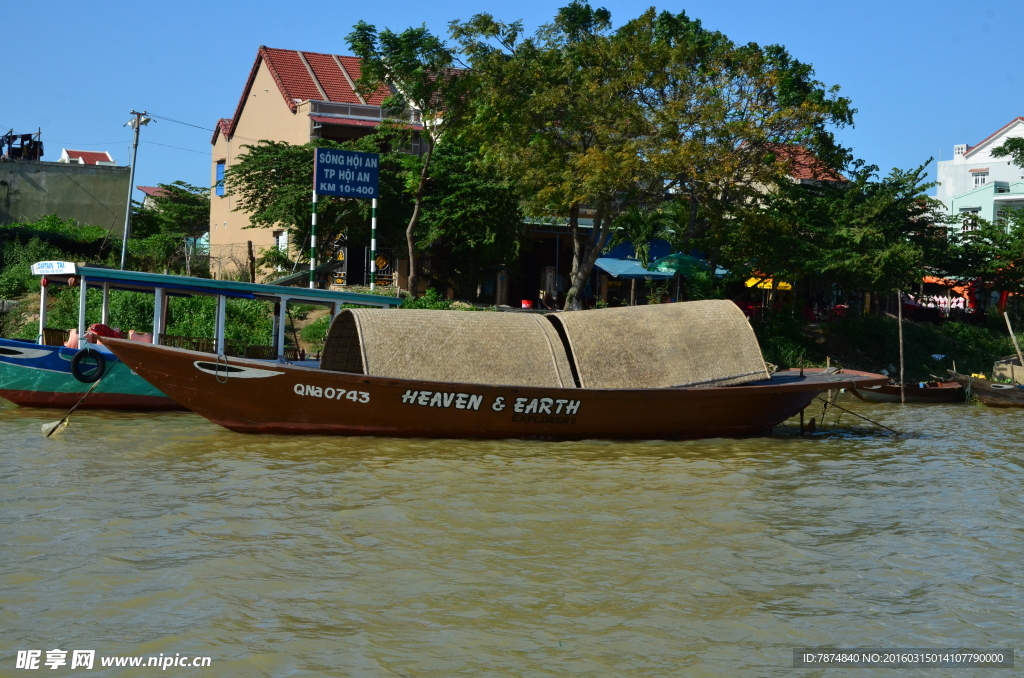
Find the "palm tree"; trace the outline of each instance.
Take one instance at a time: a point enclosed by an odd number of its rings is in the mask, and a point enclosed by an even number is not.
[[[636,257],[642,267],[647,268],[650,262],[650,246],[652,241],[665,236],[675,223],[664,211],[636,206],[631,206],[615,219],[612,225],[612,233],[608,246],[608,250],[629,241],[633,246]],[[630,305],[636,305],[636,279],[632,283]]]

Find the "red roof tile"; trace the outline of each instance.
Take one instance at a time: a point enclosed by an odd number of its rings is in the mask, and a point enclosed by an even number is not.
[[[220,118],[215,125],[214,133],[211,139],[211,145],[216,143],[218,134],[223,134],[225,138],[229,138],[232,124],[232,119]]]
[[[113,162],[113,159],[108,152],[81,151],[68,149],[63,149],[69,158],[76,159],[81,159],[84,164],[93,165],[99,162]]]
[[[304,54],[322,88],[330,101],[353,104],[361,103],[331,55],[305,52]]]
[[[164,189],[159,187],[143,186],[136,186],[137,189],[143,193],[148,196],[155,197],[159,197],[165,195],[167,191]]]
[[[301,53],[311,68],[306,67],[297,51],[271,48],[261,45],[233,117],[227,120],[227,127],[220,130],[228,139],[232,136],[261,64],[266,63],[268,70],[275,81],[286,103],[292,111],[296,111],[297,103],[304,100],[322,100],[321,87],[329,101],[350,104],[361,104],[346,76],[346,71],[353,84],[360,76],[360,58],[309,52]],[[368,104],[378,105],[391,93],[385,86],[366,99]],[[345,70],[338,69],[339,62]],[[310,75],[312,69],[316,82]],[[212,141],[216,141],[216,130]]]
[[[834,181],[838,182],[847,181],[846,177],[835,172],[812,154],[804,146],[794,145],[790,146],[778,144],[769,144],[769,148],[782,160],[789,164],[789,175],[796,180]]]

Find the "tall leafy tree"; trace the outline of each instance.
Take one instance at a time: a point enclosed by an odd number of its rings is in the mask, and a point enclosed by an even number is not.
[[[466,128],[487,162],[515,181],[524,196],[526,208],[535,214],[566,216],[575,246],[566,309],[579,308],[579,294],[609,236],[620,196],[634,192],[643,181],[644,162],[641,157],[642,117],[628,93],[629,55],[614,49],[610,13],[581,2],[573,2],[559,10],[553,22],[540,28],[533,37],[522,39],[522,23],[501,23],[488,14],[478,14],[466,22],[452,22],[451,31],[471,71],[471,115]],[[591,208],[593,222],[589,232],[579,226],[582,209]]]
[[[927,196],[926,164],[913,170],[894,170],[880,179],[877,167],[855,162],[848,181],[803,184],[781,179],[768,194],[738,213],[727,237],[719,240],[723,265],[744,277],[755,272],[791,282],[814,274],[847,290],[888,291],[895,288],[906,289],[920,281],[921,277],[948,266],[948,225],[940,204]]]
[[[460,99],[461,72],[453,67],[453,55],[442,39],[435,36],[423,26],[396,33],[386,29],[380,31],[362,20],[346,38],[355,55],[362,57],[361,74],[357,87],[363,95],[375,93],[383,86],[390,88],[392,93],[382,103],[383,108],[403,126],[410,110],[418,111],[421,117],[426,144],[417,173],[410,176],[408,181],[413,197],[413,208],[406,227],[406,245],[408,250],[410,291],[415,294],[419,274],[417,270],[416,229],[422,215],[434,148],[457,118]]]
[[[457,294],[465,298],[473,298],[477,283],[500,265],[509,263],[518,258],[524,235],[524,223],[518,193],[491,169],[480,165],[473,150],[447,137],[439,143],[434,156],[434,169],[425,196],[422,223],[417,247],[430,252],[433,277],[454,288]]]
[[[619,30],[620,48],[635,56],[637,73],[633,95],[643,110],[649,126],[644,152],[665,184],[657,186],[675,194],[687,209],[685,239],[694,239],[733,225],[731,211],[756,199],[765,187],[788,174],[797,156],[790,151],[797,145],[826,168],[842,168],[849,154],[835,143],[832,130],[852,123],[853,110],[848,99],[838,96],[838,87],[828,87],[815,79],[812,67],[795,59],[780,45],[736,44],[720,32],[710,31],[684,13],[655,12],[652,8]]]
[[[577,1],[560,9],[554,21],[524,40],[520,23],[504,24],[485,14],[452,25],[452,32],[472,72],[472,130],[486,157],[524,187],[529,209],[567,217],[577,245],[566,308],[578,308],[578,294],[611,231],[611,223],[621,209],[670,191],[684,204],[688,214],[683,244],[732,225],[731,210],[749,202],[770,182],[786,173],[791,158],[777,151],[800,142],[829,166],[842,167],[847,153],[835,144],[831,129],[851,122],[853,112],[848,101],[813,78],[813,70],[777,46],[738,45],[681,14],[649,12],[613,31],[609,12]],[[593,227],[587,235],[578,228],[578,215],[584,206],[593,210]]]

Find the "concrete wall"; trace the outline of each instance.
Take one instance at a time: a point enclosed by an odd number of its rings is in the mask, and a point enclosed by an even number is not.
[[[43,162],[2,162],[0,166],[0,223],[5,224],[36,220],[51,213],[63,218],[73,218],[81,224],[100,226],[117,231],[123,229],[125,204],[128,192],[129,168]]]

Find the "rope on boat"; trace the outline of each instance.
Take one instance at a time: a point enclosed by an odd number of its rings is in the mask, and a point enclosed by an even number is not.
[[[865,417],[840,406],[832,402],[830,406],[857,417],[891,432],[896,436],[901,435],[896,430]],[[820,396],[816,399],[828,405],[830,401],[820,398]]]
[[[216,358],[215,375],[214,375],[217,382],[222,384],[226,384],[229,377],[227,356],[222,354],[217,354]],[[224,358],[225,375],[222,382],[219,375],[219,370],[221,362],[221,358]]]
[[[71,415],[85,399],[99,384],[102,380],[102,376],[98,380],[94,382],[85,393],[78,401],[68,412],[63,419],[56,422],[52,422],[42,425],[42,431],[46,433],[44,437],[49,438],[54,434],[63,431],[67,426],[68,421]]]

